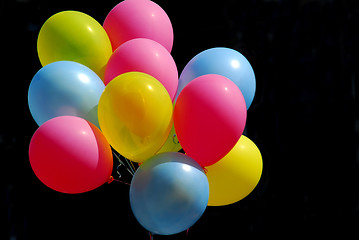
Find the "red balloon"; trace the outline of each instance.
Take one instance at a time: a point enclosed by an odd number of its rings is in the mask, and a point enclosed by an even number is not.
[[[81,118],[72,116],[61,116],[49,120],[40,126],[33,136],[30,143],[29,150],[29,157],[31,166],[36,176],[47,186],[57,191],[65,193],[80,193],[92,190],[107,182],[111,176],[113,165],[112,151],[106,139],[100,130],[93,124]]]
[[[174,124],[178,139],[185,152],[202,166],[208,166],[214,164],[226,155],[236,144],[243,132],[246,121],[247,111],[244,98],[239,88],[230,80],[224,76],[213,74],[207,74],[199,77],[191,81],[181,92],[177,100],[174,111]]]

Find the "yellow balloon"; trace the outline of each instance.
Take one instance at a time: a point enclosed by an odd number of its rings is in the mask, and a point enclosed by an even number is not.
[[[207,176],[209,183],[209,197],[208,206],[221,206],[234,203],[242,199],[252,192],[258,183],[261,177],[263,165],[262,162],[262,157],[260,152],[256,145],[248,138],[246,136],[242,135],[237,143],[231,151],[226,156],[216,163],[210,166],[206,167],[208,171]]]
[[[38,54],[40,61],[43,66],[56,61],[74,61],[83,64],[91,69],[102,79],[103,79],[105,67],[112,53],[112,47],[108,35],[101,25],[94,19],[88,15],[77,11],[63,11],[51,16],[43,25],[39,33],[37,44]]]
[[[98,118],[101,129],[108,141],[116,151],[125,157],[135,162],[143,162],[152,156],[159,150],[166,140],[173,124],[172,117],[172,101],[167,91],[160,82],[148,74],[137,72],[129,72],[118,76],[111,81],[106,87],[99,101],[98,110]]]
[[[177,152],[181,150],[182,148],[181,144],[179,142],[176,134],[175,131],[174,124],[171,129],[170,133],[166,141],[162,147],[157,153],[170,152]]]
[[[157,154],[165,152],[177,152],[181,150],[182,148],[181,144],[180,144],[175,131],[174,125],[173,124],[169,135],[166,141],[162,147],[157,153]],[[173,105],[173,109],[175,105],[175,103],[174,102]]]

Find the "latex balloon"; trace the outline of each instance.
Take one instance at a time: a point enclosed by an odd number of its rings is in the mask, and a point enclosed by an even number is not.
[[[251,65],[247,59],[239,52],[229,48],[218,47],[206,50],[193,57],[187,64],[180,75],[178,89],[176,99],[184,87],[192,80],[202,75],[209,74],[215,74],[222,75],[233,81],[240,89],[244,97],[246,104],[248,110],[254,98],[256,87],[256,82],[254,72]]]
[[[166,141],[159,151],[158,150],[157,154],[165,152],[177,152],[181,150],[182,148],[177,137],[177,135],[175,131],[174,124],[171,129],[170,133]],[[176,104],[173,104],[173,108],[175,105]]]
[[[208,166],[213,164],[225,156],[234,146],[242,134],[245,126],[247,113],[245,102],[242,94],[238,87],[229,79],[220,75],[211,74],[198,77],[189,83],[182,91],[177,100],[174,111],[174,123],[176,132],[179,140],[185,152],[202,166]]]
[[[105,20],[103,25],[109,36],[112,44],[113,50],[115,50],[122,44],[129,40],[137,38],[144,38],[151,39],[163,45],[170,53],[173,45],[173,32],[172,25],[169,18],[163,9],[154,2],[146,0],[137,0],[135,1],[131,0],[129,1],[122,1],[110,11]]]
[[[168,92],[172,100],[175,96],[178,84],[178,74],[176,65],[170,53],[160,44],[150,39],[139,38],[128,41],[120,46],[113,54],[109,60],[105,73],[105,84],[108,84],[112,79],[121,74],[133,71],[142,72],[152,76],[162,83]]]
[[[258,183],[261,177],[263,165],[262,162],[262,157],[260,152],[256,145],[248,138],[246,136],[242,135],[238,142],[230,152],[226,156],[216,163],[208,167],[207,168],[207,175],[209,183],[210,192],[208,206],[219,206],[231,204],[243,199],[245,197],[252,192]]]
[[[31,114],[36,122],[39,126],[48,120],[54,117],[68,115],[81,117],[93,123],[98,127],[97,108],[98,103],[105,86],[100,78],[89,68],[79,63],[68,61],[59,61],[47,65],[39,70],[32,79],[28,92],[28,102]]]
[[[172,126],[172,102],[166,90],[159,81],[147,74],[138,72],[130,72],[121,75],[112,80],[106,87],[99,101],[98,110],[99,123],[102,131],[114,149],[126,158],[136,162],[143,162],[153,155],[162,147],[168,136]]]
[[[100,24],[93,18],[83,13],[75,11],[64,11],[56,14],[49,18],[43,25],[39,33],[37,44],[38,53],[40,61],[43,66],[56,61],[61,61],[65,60],[78,62],[92,69],[99,77],[103,79],[104,69],[112,53],[111,43],[106,32]]]
[[[173,125],[170,132],[168,137],[166,141],[159,151],[156,153],[171,152],[177,152],[181,150],[182,148],[181,144],[180,144],[175,131],[174,125]]]
[[[154,234],[167,235],[175,234],[185,230],[192,226],[202,215],[206,208],[209,194],[208,182],[205,174],[200,166],[192,158],[180,153],[163,153],[154,156],[139,167],[132,180],[130,190],[130,198],[131,208],[138,222],[146,229]]]
[[[65,193],[80,193],[89,191],[98,187],[107,182],[111,176],[113,164],[112,153],[111,149],[106,139],[98,128],[91,123],[81,118],[72,116],[62,116],[51,119],[40,126],[33,136],[30,143],[29,150],[29,157],[31,166],[35,174],[43,183],[54,190]]]

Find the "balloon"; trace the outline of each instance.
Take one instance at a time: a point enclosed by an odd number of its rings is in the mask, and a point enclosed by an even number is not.
[[[112,80],[106,87],[100,99],[98,107],[98,114],[100,126],[104,134],[114,149],[126,158],[136,162],[143,162],[153,155],[159,150],[166,140],[172,127],[172,102],[167,92],[159,81],[147,74],[138,72],[130,72],[121,75]]]
[[[92,69],[99,77],[103,79],[104,69],[112,53],[111,43],[106,32],[100,24],[93,18],[83,13],[75,11],[63,11],[52,16],[44,23],[39,33],[37,44],[38,53],[41,64],[44,66],[52,62],[65,60],[78,62]]]
[[[140,224],[146,229],[154,234],[167,235],[175,234],[185,230],[192,226],[202,215],[206,208],[209,194],[208,181],[202,168],[191,158],[181,153],[163,153],[154,156],[139,167],[132,180],[130,188],[130,202],[133,213]]]
[[[254,72],[248,60],[239,52],[229,48],[218,47],[206,50],[200,53],[190,60],[181,73],[176,98],[177,99],[183,88],[192,80],[202,75],[209,74],[216,74],[225,76],[234,82],[240,89],[244,97],[246,104],[248,110],[254,98],[256,87],[256,82]]]
[[[202,166],[208,166],[213,164],[225,156],[234,146],[242,134],[245,126],[247,113],[244,98],[237,86],[230,80],[223,76],[214,74],[209,74],[198,77],[189,83],[182,91],[177,100],[174,111],[174,124],[177,136],[185,152]]]
[[[152,1],[145,0],[139,1],[140,0],[134,1],[130,0],[128,1],[123,1],[118,4],[110,11],[105,20],[103,25],[109,36],[111,41],[113,50],[116,50],[120,45],[129,40],[137,38],[146,38],[151,39],[163,45],[170,53],[173,45],[173,32],[172,25],[168,16],[162,8]]]
[[[210,192],[208,206],[220,206],[234,203],[242,199],[251,193],[260,180],[262,172],[262,157],[260,152],[256,145],[248,138],[246,136],[242,135],[238,142],[230,152],[222,159],[218,162],[208,167],[207,177],[208,177]]]
[[[157,154],[165,152],[177,152],[181,150],[182,148],[178,140],[177,135],[175,131],[174,125],[173,124],[169,135],[166,141],[162,147],[157,153]],[[173,109],[175,105],[176,104],[173,104]]]
[[[28,102],[31,114],[36,122],[39,126],[50,119],[58,116],[69,115],[81,117],[93,123],[98,127],[97,110],[98,101],[105,87],[101,79],[89,68],[79,63],[68,61],[59,61],[47,65],[42,68],[36,73],[31,82],[28,92]]]
[[[174,99],[177,90],[178,82],[178,74],[176,65],[170,53],[160,44],[150,39],[139,38],[128,41],[120,46],[113,54],[109,60],[108,64],[105,71],[105,84],[108,84],[112,79],[121,74],[132,71],[143,72],[152,76],[162,83],[170,95],[171,99]]]
[[[111,149],[107,141],[99,129],[91,123],[81,118],[72,116],[61,116],[49,120],[40,126],[33,136],[30,143],[29,150],[29,157],[31,166],[36,176],[46,185],[54,190],[65,193],[80,193],[89,191],[98,187],[107,182],[111,176],[113,164],[112,153]]]
[[[172,125],[172,127],[168,137],[166,141],[159,151],[156,153],[171,152],[177,152],[181,150],[182,148],[182,147],[178,140],[175,130],[174,125]]]

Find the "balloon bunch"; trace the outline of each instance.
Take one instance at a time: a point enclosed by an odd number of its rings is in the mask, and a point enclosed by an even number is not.
[[[32,137],[29,148],[30,164],[37,177],[50,188],[63,193],[80,193],[92,190],[111,180],[113,167],[113,154],[110,146],[126,159],[140,164],[134,173],[130,187],[130,200],[132,211],[140,224],[154,234],[170,235],[186,230],[200,218],[207,206],[220,206],[237,202],[249,194],[258,183],[262,170],[262,160],[260,152],[254,143],[242,134],[246,123],[247,111],[255,94],[255,77],[251,65],[243,55],[229,48],[212,48],[198,54],[184,68],[179,79],[176,65],[170,53],[173,45],[173,32],[171,23],[165,11],[154,2],[146,0],[125,0],[114,7],[107,16],[102,26],[90,16],[77,11],[66,11],[55,14],[46,21],[40,31],[37,44],[39,59],[43,66],[32,79],[28,93],[28,101],[31,114],[39,127]],[[183,147],[185,154],[177,152]]]

